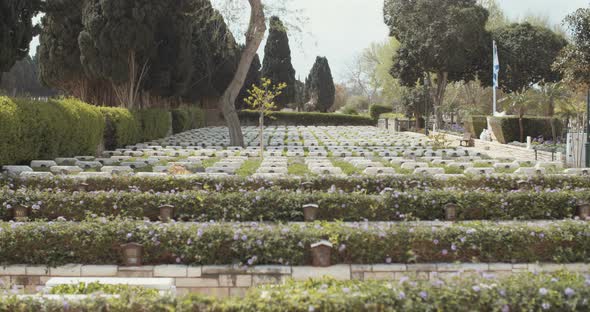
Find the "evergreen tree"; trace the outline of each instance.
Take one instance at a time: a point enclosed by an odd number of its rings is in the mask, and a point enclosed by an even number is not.
[[[295,102],[296,89],[295,82],[295,71],[291,62],[291,53],[287,31],[281,20],[274,15],[270,20],[270,24],[269,33],[265,49],[262,72],[262,76],[271,80],[273,84],[286,83],[287,87],[283,92],[276,100],[278,109],[284,108],[288,104]]]
[[[0,80],[2,77],[2,73],[7,72],[12,68],[16,61],[21,60],[29,54],[29,48],[31,40],[38,30],[32,23],[32,19],[39,9],[40,1],[36,0],[2,0],[0,3]]]
[[[329,64],[327,58],[318,56],[307,79],[306,80],[305,93],[310,102],[313,107],[306,108],[309,110],[313,109],[322,112],[328,112],[334,103],[335,97],[335,87]]]
[[[17,61],[10,71],[4,74],[3,79],[0,83],[0,88],[12,96],[28,96],[41,97],[52,96],[56,94],[55,92],[41,85],[38,79],[38,60],[36,57],[32,58],[30,56],[26,56],[23,60]]]

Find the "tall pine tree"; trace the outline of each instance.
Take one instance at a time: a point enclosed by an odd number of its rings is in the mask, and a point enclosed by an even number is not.
[[[333,106],[335,98],[335,87],[329,64],[327,58],[318,56],[306,81],[305,92],[305,97],[310,101],[307,106],[307,110],[316,110],[322,112],[328,112],[331,107]]]
[[[291,60],[291,53],[287,31],[281,20],[274,15],[270,20],[270,25],[269,34],[265,48],[265,53],[263,63],[262,76],[271,80],[273,84],[286,83],[287,87],[283,92],[276,100],[277,107],[282,108],[295,101],[296,88],[295,83],[295,70],[292,65]]]

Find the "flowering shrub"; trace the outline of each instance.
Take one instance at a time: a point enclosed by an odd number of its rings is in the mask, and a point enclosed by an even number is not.
[[[488,177],[468,176],[441,180],[430,176],[409,174],[409,175],[390,177],[311,177],[303,179],[297,178],[288,178],[272,180],[237,177],[219,178],[196,177],[192,178],[169,177],[155,178],[129,177],[114,177],[110,179],[98,179],[92,178],[85,181],[88,185],[87,189],[93,191],[130,190],[145,192],[159,192],[203,189],[219,192],[254,191],[262,189],[298,190],[303,191],[302,183],[310,183],[309,188],[315,192],[361,192],[369,194],[378,194],[387,188],[397,190],[424,190],[435,189],[501,191],[508,191],[525,188],[531,188],[539,191],[561,189],[590,188],[590,178],[581,176],[551,176],[522,177],[506,176]],[[14,189],[22,187],[44,189],[59,189],[72,191],[79,190],[81,181],[57,176],[50,178],[31,178],[24,180],[10,178],[0,176],[0,185]],[[527,183],[519,185],[523,181]]]
[[[69,263],[94,264],[117,264],[122,262],[120,245],[129,242],[135,242],[144,245],[143,264],[183,264],[202,265],[225,264],[257,265],[270,264],[301,265],[310,263],[309,245],[328,238],[335,246],[332,254],[332,263],[347,263],[364,264],[371,263],[486,262],[588,262],[590,258],[590,223],[580,221],[567,221],[536,223],[497,223],[477,222],[438,226],[417,225],[412,223],[346,223],[280,224],[272,225],[260,223],[159,223],[99,219],[80,222],[60,222],[0,223],[0,264],[38,264],[59,265]]]
[[[13,312],[36,311],[153,311],[156,306],[159,311],[207,311],[260,312],[291,311],[295,312],[328,311],[484,311],[520,312],[529,311],[588,311],[590,307],[590,277],[569,273],[542,274],[536,275],[527,273],[499,279],[488,274],[483,277],[445,280],[435,280],[431,282],[402,280],[398,282],[368,281],[336,281],[329,279],[322,279],[299,282],[290,281],[283,285],[267,286],[252,289],[245,298],[209,299],[200,296],[192,295],[174,298],[166,296],[131,294],[124,291],[120,297],[91,297],[77,301],[69,301],[61,298],[41,300],[33,297],[0,296],[0,310]]]
[[[590,200],[590,193],[575,190],[565,191],[547,191],[540,193],[532,191],[488,192],[484,190],[471,192],[451,190],[397,191],[387,192],[381,195],[368,195],[361,192],[350,193],[340,192],[309,193],[305,192],[272,190],[242,191],[227,193],[212,191],[159,192],[115,191],[74,192],[57,189],[48,189],[44,191],[24,189],[13,190],[5,188],[0,190],[0,218],[8,221],[13,217],[13,208],[20,206],[30,208],[30,219],[54,219],[62,217],[68,220],[83,220],[89,215],[158,219],[160,205],[174,205],[176,218],[185,221],[303,221],[303,204],[319,203],[318,220],[362,221],[445,220],[445,206],[450,203],[457,204],[457,220],[464,220],[535,220],[574,218],[579,200]]]

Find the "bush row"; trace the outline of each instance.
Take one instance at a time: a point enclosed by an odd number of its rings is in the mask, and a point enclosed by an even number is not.
[[[202,110],[198,108],[194,107],[180,107],[182,108],[175,109],[171,111],[173,123],[172,122],[173,133],[179,133],[187,131],[192,129],[201,128],[205,126],[205,116]]]
[[[557,135],[561,134],[563,127],[561,120],[555,118],[535,117],[528,116],[523,118],[524,137],[530,136],[536,138],[541,136],[547,139],[552,139],[552,129],[551,124],[553,123],[555,127]],[[505,117],[493,117],[490,122],[492,129],[499,143],[505,144],[516,141],[520,141],[520,133],[519,118],[515,116],[507,116]]]
[[[238,192],[227,193],[190,191],[184,192],[93,192],[72,192],[49,189],[45,191],[5,190],[0,192],[0,217],[5,220],[10,220],[13,215],[13,209],[18,206],[30,208],[30,219],[54,219],[61,217],[71,220],[82,220],[90,214],[102,216],[119,216],[157,220],[159,216],[159,207],[163,205],[171,205],[175,207],[176,217],[183,220],[200,221],[304,221],[302,205],[315,203],[320,206],[317,216],[317,220],[372,221],[436,220],[445,220],[445,206],[451,203],[456,205],[457,220],[555,220],[575,217],[579,201],[590,201],[590,193],[569,191],[551,192],[519,192],[503,193],[448,191],[396,192],[377,196],[358,193],[303,193],[280,191]]]
[[[501,278],[491,276],[444,280],[438,280],[433,283],[422,281],[407,281],[396,283],[381,281],[336,281],[328,278],[316,279],[300,282],[288,281],[282,285],[264,286],[250,290],[245,298],[215,299],[192,295],[174,298],[133,292],[123,292],[119,298],[102,298],[97,295],[81,301],[68,302],[61,299],[38,300],[30,297],[4,296],[0,300],[0,311],[20,312],[31,311],[105,311],[120,312],[143,311],[199,311],[266,312],[289,311],[298,312],[321,311],[370,312],[399,311],[508,311],[512,312],[537,311],[589,311],[590,279],[579,274],[560,272],[552,274],[540,274],[524,273]]]
[[[171,124],[177,126],[177,130],[187,130],[192,127],[203,126],[201,111],[195,108],[185,108],[174,110],[172,121],[166,109],[150,109],[134,111],[118,108],[95,107],[74,99],[51,99],[45,102],[21,98],[0,97],[0,165],[25,164],[36,159],[50,159],[80,155],[95,155],[102,142],[107,150],[123,146],[156,139],[166,136],[171,128]]]
[[[473,262],[548,262],[565,263],[590,261],[590,223],[580,221],[564,221],[540,224],[520,223],[494,223],[476,222],[437,227],[398,223],[350,223],[280,224],[274,225],[254,223],[155,223],[105,219],[80,222],[60,222],[0,223],[0,264],[44,264],[52,266],[69,263],[92,264],[122,264],[121,244],[131,242],[143,244],[143,265],[160,264],[219,265],[224,264],[257,265],[281,264],[288,265],[305,265],[311,263],[311,251],[309,246],[323,239],[329,239],[333,244],[331,259],[333,264],[346,263],[363,264],[390,263]]]
[[[310,189],[316,192],[361,192],[369,194],[379,194],[384,190],[388,188],[396,190],[420,190],[441,189],[464,190],[482,190],[492,192],[508,191],[521,189],[548,190],[571,190],[583,188],[590,188],[590,178],[581,176],[539,176],[524,178],[520,177],[506,176],[485,177],[471,176],[460,177],[443,180],[424,175],[404,175],[393,177],[312,177],[306,178],[260,179],[237,177],[218,178],[198,177],[163,177],[145,178],[129,176],[118,176],[108,179],[102,179],[90,178],[86,180],[88,190],[93,191],[116,190],[129,190],[130,187],[143,192],[152,191],[157,192],[191,190],[198,188],[220,192],[255,191],[260,189],[299,190]],[[22,188],[39,189],[56,188],[73,191],[79,189],[81,181],[67,177],[17,179],[0,175],[0,186],[10,186],[14,188]]]
[[[318,113],[296,112],[273,112],[271,115],[265,118],[265,125],[290,125],[313,126],[375,126],[377,121],[369,117],[332,113]],[[243,110],[237,113],[241,121],[246,125],[258,125],[259,121],[259,113],[251,110]]]
[[[279,191],[239,192],[226,193],[189,191],[160,193],[152,192],[71,192],[48,189],[47,191],[3,190],[0,194],[0,217],[5,220],[12,219],[14,207],[29,207],[31,219],[55,219],[61,217],[71,220],[83,220],[89,215],[158,219],[161,205],[174,205],[176,218],[187,221],[290,221],[304,221],[302,205],[316,203],[321,207],[317,213],[317,220],[372,221],[437,220],[445,220],[445,206],[451,202],[457,205],[456,212],[458,220],[539,220],[571,218],[576,216],[578,201],[590,199],[590,193],[569,191],[536,193],[532,192],[519,192],[503,193],[448,191],[397,192],[379,196],[367,195],[359,193],[303,193]]]
[[[95,154],[101,141],[104,128],[104,118],[97,107],[87,105],[79,101],[71,99],[50,100],[46,102],[34,101],[29,99],[0,97],[0,165],[25,163],[34,159],[49,159],[61,156],[72,156],[82,154]]]
[[[392,106],[375,104],[369,107],[369,115],[370,115],[372,119],[377,120],[383,114],[391,113],[393,111],[393,107]]]

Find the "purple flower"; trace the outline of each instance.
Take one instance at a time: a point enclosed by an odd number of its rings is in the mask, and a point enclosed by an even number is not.
[[[566,288],[564,292],[567,297],[570,297],[574,295],[575,293],[575,291],[571,288],[567,287],[569,288]]]
[[[243,235],[241,239],[243,240],[241,241],[246,241],[248,239],[246,235]]]
[[[451,245],[451,250],[456,251],[457,250],[457,246],[454,244]]]
[[[127,233],[126,237],[128,238],[128,239],[132,237],[132,233]]]
[[[350,292],[350,288],[345,287],[341,290],[345,293],[349,293]]]
[[[543,296],[547,294],[548,292],[549,291],[545,288],[540,288],[539,290],[539,294]]]
[[[423,299],[427,299],[428,297],[428,293],[424,291],[421,291],[419,294],[419,296]]]
[[[472,287],[473,291],[478,292],[482,289],[478,286],[476,285]]]
[[[433,243],[436,245],[440,244],[439,243],[439,241],[440,240],[437,239],[433,240]]]
[[[448,256],[448,250],[447,249],[443,249],[442,251],[442,255],[446,256],[447,254]]]
[[[346,248],[346,245],[345,244],[341,244],[339,248],[339,252],[343,252]]]
[[[548,303],[544,303],[543,302],[542,307],[544,310],[547,310],[552,306]]]
[[[401,290],[398,296],[399,299],[402,300],[406,298],[406,296],[404,292],[402,291]]]

